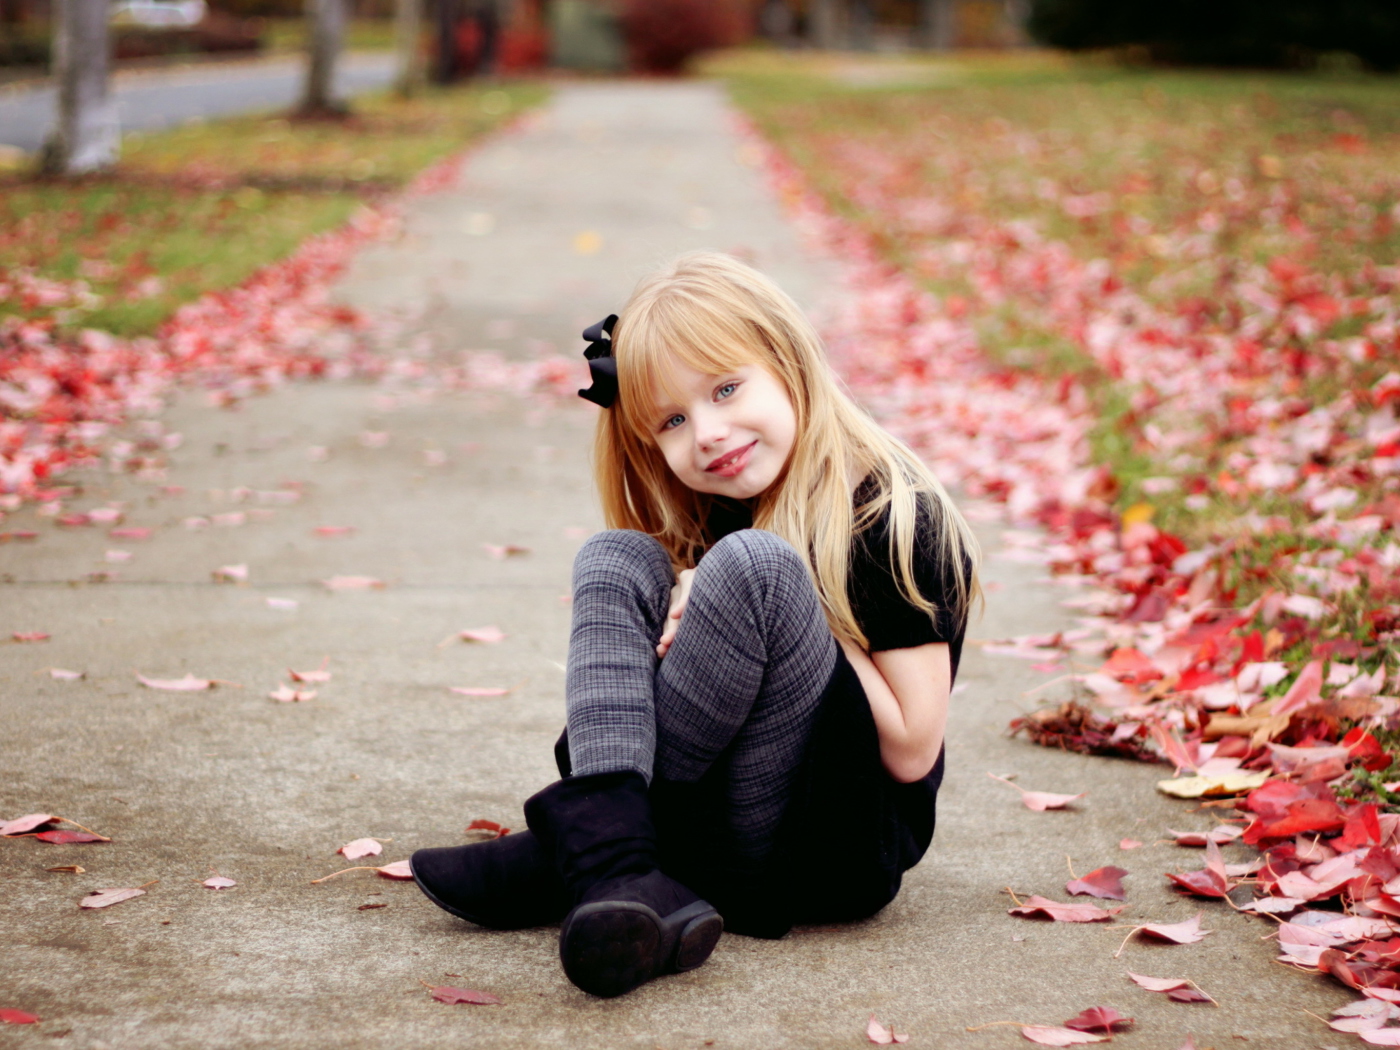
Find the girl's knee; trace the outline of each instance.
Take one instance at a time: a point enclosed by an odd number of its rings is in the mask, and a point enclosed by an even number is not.
[[[702,566],[709,566],[709,571],[735,571],[793,578],[807,579],[806,567],[800,555],[788,542],[774,533],[758,529],[746,529],[729,534],[715,544],[702,558]]]
[[[596,533],[586,540],[575,557],[573,572],[575,591],[584,580],[622,576],[647,579],[664,577],[668,586],[673,577],[670,558],[663,546],[652,536],[633,530],[611,529]]]

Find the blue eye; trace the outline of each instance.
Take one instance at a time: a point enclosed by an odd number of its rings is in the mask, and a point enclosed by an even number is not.
[[[733,391],[737,389],[738,384],[733,382],[722,385],[716,392],[716,400],[722,399],[731,395]]]
[[[681,414],[676,414],[664,421],[662,425],[662,430],[671,429],[680,425],[685,421],[685,417]]]

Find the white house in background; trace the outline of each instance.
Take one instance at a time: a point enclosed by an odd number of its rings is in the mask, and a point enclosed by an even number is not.
[[[189,27],[199,24],[204,18],[207,10],[205,0],[120,0],[111,6],[111,20],[131,24],[161,27]]]

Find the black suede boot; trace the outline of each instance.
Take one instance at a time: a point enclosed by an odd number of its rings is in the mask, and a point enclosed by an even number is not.
[[[512,930],[558,923],[568,912],[572,902],[551,858],[532,831],[523,831],[487,841],[451,847],[420,849],[413,854],[409,865],[419,889],[435,904],[457,917],[491,929]]]
[[[560,951],[564,972],[577,987],[600,997],[618,996],[660,975],[694,969],[712,953],[724,926],[717,910],[686,887],[662,873],[657,866],[657,850],[646,781],[638,772],[575,776],[558,782],[526,801],[526,821],[553,859],[574,904],[561,928]]]

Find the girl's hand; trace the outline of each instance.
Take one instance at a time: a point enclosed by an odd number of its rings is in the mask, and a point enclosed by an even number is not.
[[[687,603],[695,569],[687,569],[680,571],[676,585],[672,588],[669,609],[662,635],[656,650],[659,658],[665,656],[671,645],[678,630],[680,619]]]

